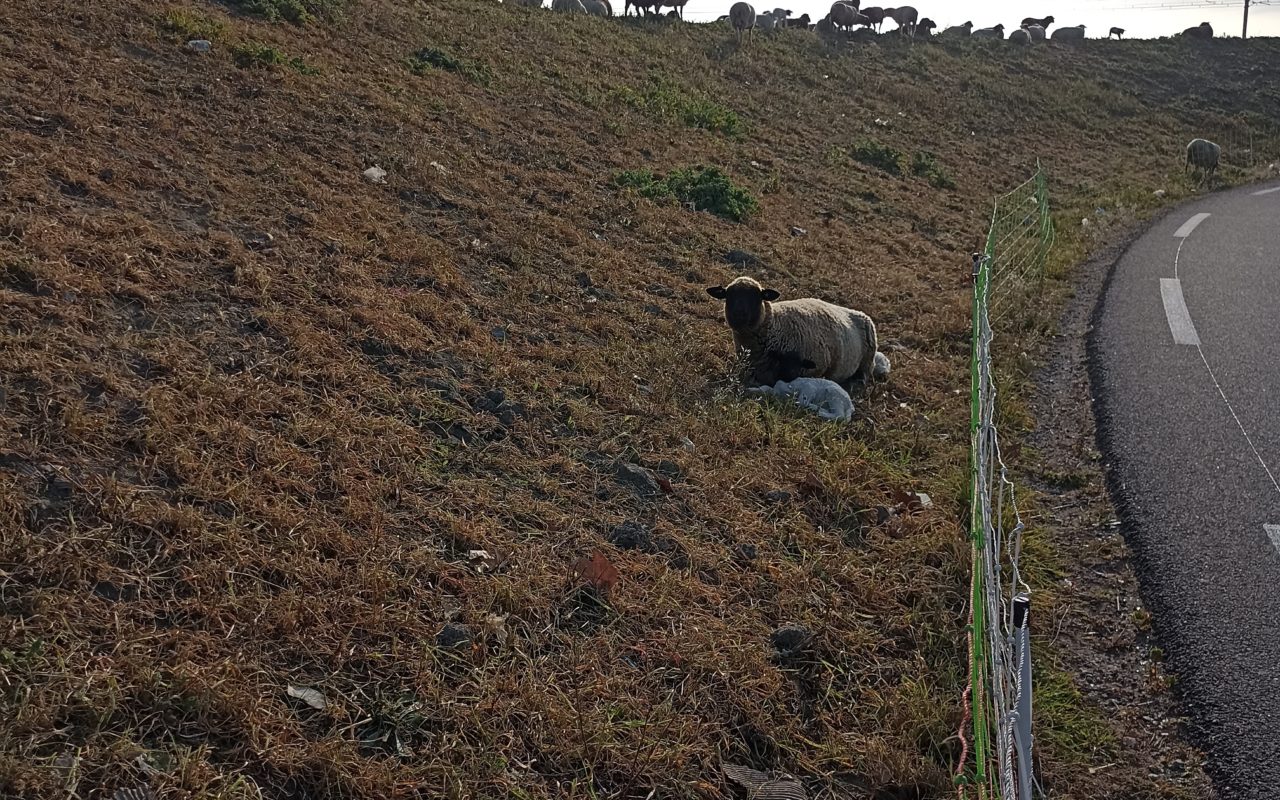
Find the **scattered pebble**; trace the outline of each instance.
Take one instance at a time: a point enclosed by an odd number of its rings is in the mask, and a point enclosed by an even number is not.
[[[789,624],[777,628],[770,636],[770,643],[779,654],[786,655],[793,655],[806,648],[810,645],[813,639],[813,633],[805,626],[797,624]]]
[[[653,546],[651,530],[642,523],[634,521],[627,521],[611,529],[606,538],[609,543],[623,550],[632,550],[649,551]]]
[[[387,171],[377,166],[372,166],[365,170],[362,174],[365,180],[377,184],[386,184]]]
[[[806,236],[808,232],[806,229],[796,226],[790,228],[790,232],[793,237],[797,237]]]
[[[445,625],[437,635],[436,640],[437,646],[444,649],[453,649],[471,643],[472,633],[469,627],[461,623],[451,622]]]
[[[188,50],[205,55],[211,51],[212,45],[209,40],[201,39],[195,39],[187,42],[186,46]]]
[[[491,330],[491,335],[496,341],[503,342],[507,341],[509,335],[507,329],[502,327],[496,327]]]
[[[645,497],[657,496],[660,492],[660,486],[651,472],[643,467],[625,462],[618,462],[614,468],[615,476],[618,482],[630,489],[640,496]]]

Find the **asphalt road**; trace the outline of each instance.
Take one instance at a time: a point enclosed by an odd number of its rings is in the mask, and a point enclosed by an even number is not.
[[[1210,775],[1221,798],[1280,799],[1280,215],[1280,186],[1269,184],[1209,196],[1172,212],[1133,243],[1116,265],[1097,312],[1090,351],[1099,434],[1142,588],[1187,705],[1196,742],[1206,751]]]

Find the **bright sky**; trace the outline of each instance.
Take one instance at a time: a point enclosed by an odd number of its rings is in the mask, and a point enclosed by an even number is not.
[[[1150,8],[1157,5],[1187,5],[1183,0],[1073,0],[1069,4],[1056,0],[979,0],[961,4],[953,0],[879,0],[880,5],[910,4],[915,6],[923,17],[930,17],[942,28],[969,20],[978,28],[1004,23],[1007,33],[1025,17],[1053,15],[1060,25],[1085,24],[1088,37],[1105,37],[1112,26],[1124,27],[1129,38],[1154,38],[1170,35],[1206,20],[1212,25],[1217,36],[1240,36],[1243,3],[1188,9]],[[1274,5],[1252,5],[1249,14],[1249,36],[1280,36],[1280,0]],[[788,8],[797,16],[807,12],[814,21],[826,15],[833,0],[750,0],[758,12],[777,7]],[[726,13],[734,0],[688,0],[684,15],[688,22],[708,22]],[[878,0],[863,0],[862,5],[876,5]],[[885,26],[886,31],[894,26],[890,21]]]

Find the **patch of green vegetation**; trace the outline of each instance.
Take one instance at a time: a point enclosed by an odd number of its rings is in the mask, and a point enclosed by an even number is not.
[[[1084,470],[1066,470],[1046,469],[1042,474],[1044,480],[1053,487],[1065,490],[1079,489],[1088,485],[1091,480],[1090,474]]]
[[[1048,665],[1035,665],[1037,678],[1034,684],[1034,699],[1038,724],[1038,739],[1057,757],[1077,766],[1097,763],[1099,756],[1112,754],[1117,746],[1115,735],[1107,720],[1099,711],[1088,705],[1068,674]]]
[[[703,129],[737,138],[743,137],[746,131],[745,124],[737,113],[713,101],[705,95],[689,91],[665,79],[653,79],[648,85],[639,89],[623,87],[612,90],[609,95],[615,100],[659,119],[681,123],[687,127]]]
[[[333,18],[346,4],[347,0],[228,0],[232,6],[244,12],[261,16],[270,21],[278,21],[285,20],[299,25],[313,22],[318,18]]]
[[[717,168],[699,166],[671,172],[665,177],[659,177],[647,169],[624,171],[616,176],[615,182],[619,187],[634,190],[644,197],[656,200],[673,200],[701,211],[706,211],[736,222],[741,222],[759,210],[759,202],[743,187],[735,185],[727,175]]]
[[[190,10],[174,8],[167,11],[160,20],[165,29],[187,40],[201,39],[210,41],[214,41],[221,37],[225,30],[224,23]]]
[[[892,175],[901,175],[903,153],[895,148],[873,140],[867,139],[854,145],[850,154],[857,161],[877,168]]]
[[[956,188],[956,184],[937,161],[936,155],[928,151],[918,151],[913,154],[911,165],[911,171],[914,175],[926,178],[931,186],[935,188],[950,190]]]
[[[421,76],[427,74],[429,70],[436,69],[455,73],[463,76],[475,83],[486,86],[491,82],[493,75],[489,67],[482,63],[459,59],[438,48],[428,47],[419,50],[408,59],[409,69],[416,75]]]
[[[234,61],[240,68],[269,67],[281,66],[290,68],[303,75],[314,75],[319,74],[319,69],[307,64],[301,57],[290,57],[278,49],[272,46],[253,42],[245,42],[234,45],[230,50]]]

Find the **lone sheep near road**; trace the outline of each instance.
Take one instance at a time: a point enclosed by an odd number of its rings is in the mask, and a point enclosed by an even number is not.
[[[813,366],[805,370],[806,377],[821,377],[846,385],[856,381],[867,382],[888,373],[887,359],[877,359],[877,334],[873,321],[865,313],[812,298],[776,302],[780,296],[776,290],[763,288],[754,278],[737,277],[726,286],[707,287],[707,294],[725,302],[724,317],[732,331],[736,350],[747,357],[754,376],[777,379],[777,373],[767,374],[771,368],[776,370],[777,354],[793,354],[796,360],[812,362]]]
[[[729,18],[737,37],[737,41],[741,44],[745,32],[749,42],[756,22],[756,12],[750,4],[741,1],[734,3],[730,10]]]
[[[1184,167],[1184,174],[1193,169],[1200,170],[1202,182],[1214,174],[1219,166],[1221,154],[1221,148],[1217,144],[1201,138],[1196,138],[1187,145]]]

